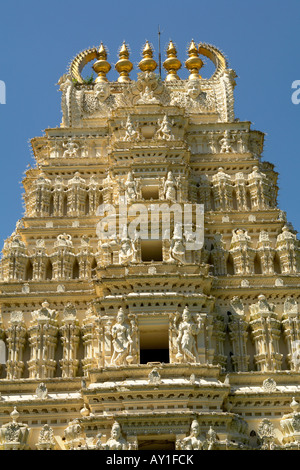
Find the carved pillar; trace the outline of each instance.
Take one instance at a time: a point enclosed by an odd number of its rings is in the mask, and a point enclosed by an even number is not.
[[[227,358],[224,353],[224,346],[226,333],[225,332],[225,326],[224,319],[222,315],[215,314],[213,323],[211,325],[211,334],[213,334],[215,345],[214,363],[221,365],[224,369],[226,366]]]
[[[20,379],[22,376],[24,368],[23,355],[26,339],[26,330],[22,312],[12,312],[10,318],[9,326],[6,330],[6,339],[8,347],[8,359],[6,363],[7,373],[7,379]]]
[[[86,188],[86,183],[84,179],[80,177],[79,172],[76,172],[73,178],[68,181],[68,209],[69,215],[74,216],[79,216],[85,214],[86,202],[87,193]]]
[[[247,332],[248,324],[245,317],[244,307],[242,303],[238,297],[234,297],[231,302],[232,312],[228,319],[229,335],[232,347],[232,353],[231,359],[234,372],[244,372],[248,371],[249,365],[249,356],[247,353],[247,340],[248,334]]]
[[[299,242],[295,233],[291,233],[286,225],[282,229],[282,233],[278,235],[276,245],[276,249],[280,258],[281,270],[283,274],[290,274],[299,272],[299,264],[300,257]]]
[[[89,307],[86,313],[86,316],[83,321],[82,328],[82,336],[84,348],[84,359],[82,360],[83,370],[86,376],[89,370],[95,368],[104,366],[102,359],[102,351],[100,350],[100,346],[102,343],[102,336],[101,325],[99,325],[99,318],[94,312],[92,307]]]
[[[74,261],[75,257],[73,250],[73,245],[71,236],[66,234],[62,234],[57,237],[57,240],[54,245],[55,250],[51,257],[52,262],[53,266],[53,280],[66,280],[72,278]]]
[[[90,245],[89,240],[87,237],[82,237],[81,243],[80,250],[77,256],[77,258],[79,265],[79,279],[91,279],[91,271],[93,258],[93,254],[92,254]]]
[[[100,189],[100,183],[92,176],[90,179],[88,186],[88,191],[89,211],[89,215],[96,215],[98,207],[102,202],[103,199],[102,194],[102,189]]]
[[[34,254],[32,258],[33,274],[32,278],[34,281],[38,281],[45,280],[46,278],[46,269],[48,261],[48,257],[46,253],[45,243],[43,239],[41,239],[36,241],[36,246],[34,249]]]
[[[62,336],[63,350],[63,359],[59,360],[62,370],[62,377],[75,377],[78,369],[79,361],[77,358],[77,352],[78,348],[79,340],[80,329],[78,320],[76,316],[77,314],[76,309],[72,303],[68,303],[65,308],[63,313],[62,324],[59,330]]]
[[[3,249],[2,270],[3,275],[3,279],[7,281],[16,281],[24,279],[26,262],[27,260],[25,244],[22,240],[19,234],[13,236],[11,241],[6,242]]]
[[[219,168],[218,173],[214,175],[212,179],[213,185],[213,190],[215,202],[215,210],[226,211],[232,209],[232,185],[230,176],[226,174],[223,170],[223,168]]]
[[[44,302],[41,309],[32,312],[32,318],[31,325],[28,330],[30,347],[31,351],[30,358],[28,362],[28,366],[30,378],[53,378],[56,368],[55,352],[57,341],[58,326],[57,323],[57,314],[55,310],[50,310],[48,302]]]
[[[256,352],[255,356],[255,360],[258,370],[263,371],[273,371],[281,369],[282,356],[279,352],[279,342],[281,325],[274,310],[276,305],[268,303],[264,295],[259,295],[257,303],[250,306],[250,326],[252,330],[252,335],[254,340]]]
[[[42,172],[41,174],[34,183],[36,196],[35,209],[36,216],[43,217],[49,215],[50,209],[51,187],[51,181],[45,177],[45,176]]]
[[[275,250],[271,247],[271,243],[269,239],[269,234],[265,231],[261,231],[259,235],[259,239],[257,247],[257,252],[259,256],[261,262],[262,272],[264,274],[274,274],[274,254]]]
[[[234,261],[235,274],[239,275],[250,274],[254,274],[254,265],[255,251],[250,245],[252,239],[248,235],[247,231],[241,229],[237,229],[232,231],[233,234],[231,242],[230,251]]]
[[[53,216],[57,216],[61,217],[62,216],[67,215],[67,207],[65,196],[66,194],[65,189],[65,185],[61,177],[57,177],[54,182],[53,189]]]
[[[284,306],[284,310],[282,318],[282,322],[285,340],[287,345],[288,351],[287,359],[291,370],[296,371],[300,371],[300,314],[298,310],[298,306],[296,300],[290,297],[285,300]]]

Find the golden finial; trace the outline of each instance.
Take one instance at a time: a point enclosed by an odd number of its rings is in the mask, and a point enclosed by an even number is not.
[[[98,75],[96,79],[95,78],[95,83],[102,82],[107,82],[108,80],[106,76],[106,74],[110,71],[111,67],[107,60],[107,53],[105,48],[102,42],[97,53],[97,61],[93,64],[93,68],[94,70]]]
[[[144,72],[152,72],[157,68],[157,64],[155,60],[153,58],[153,51],[151,46],[147,40],[142,53],[143,57],[143,58],[139,63],[139,68]]]
[[[129,72],[133,69],[133,65],[129,60],[129,51],[127,46],[124,41],[119,52],[119,60],[116,64],[115,67],[117,71],[120,75],[118,79],[118,82],[126,82],[130,81]]]
[[[178,80],[179,78],[177,74],[177,72],[181,67],[181,63],[177,57],[177,51],[172,41],[170,40],[166,53],[167,55],[167,59],[163,62],[163,67],[167,70],[168,74],[166,78],[166,81]]]
[[[193,39],[189,47],[188,52],[189,57],[186,61],[185,63],[185,67],[190,71],[189,80],[192,80],[201,78],[200,74],[199,76],[199,71],[203,65],[203,63],[198,54],[198,49]]]

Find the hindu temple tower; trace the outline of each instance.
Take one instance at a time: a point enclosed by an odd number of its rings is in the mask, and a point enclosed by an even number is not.
[[[136,80],[131,78],[133,66],[126,43],[121,46],[115,68],[119,76],[115,82],[109,78],[112,67],[104,45],[80,52],[60,80],[62,121],[58,127],[46,129],[43,136],[31,139],[36,166],[27,170],[23,183],[25,212],[4,244],[1,262],[0,299],[0,449],[198,450],[204,449],[298,449],[300,422],[300,354],[300,315],[299,311],[300,253],[296,233],[277,203],[277,175],[272,164],[263,160],[264,134],[234,116],[235,74],[221,51],[211,45],[191,41],[183,64],[171,40],[163,62],[165,78],[160,77],[152,46],[145,43]],[[202,58],[215,64],[211,78],[201,78]],[[173,208],[183,215],[190,209],[190,224],[180,225]],[[83,80],[83,68],[92,63],[96,79]],[[189,70],[186,80],[179,77],[182,68]],[[201,233],[202,239],[194,244],[196,234]],[[141,236],[141,225],[150,230]],[[202,218],[196,218],[200,206]]]

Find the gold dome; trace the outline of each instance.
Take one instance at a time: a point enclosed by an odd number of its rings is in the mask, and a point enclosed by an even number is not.
[[[115,67],[117,71],[120,75],[118,79],[118,82],[126,82],[130,81],[129,73],[130,73],[133,68],[133,64],[129,61],[129,51],[127,46],[124,41],[119,52],[119,61],[116,63]]]
[[[201,78],[200,74],[199,76],[199,71],[203,65],[203,61],[199,58],[198,49],[194,41],[195,40],[192,40],[188,50],[188,54],[189,56],[185,63],[185,67],[189,70],[190,74],[189,76],[189,80],[192,80]]]
[[[151,46],[147,40],[142,53],[143,57],[143,58],[139,63],[139,68],[144,72],[152,72],[157,68],[157,64],[155,60],[153,58],[153,51]]]
[[[93,68],[94,70],[97,74],[98,75],[96,79],[95,78],[95,83],[102,82],[107,82],[106,74],[110,71],[111,67],[107,60],[107,53],[105,48],[102,42],[101,43],[100,47],[97,53],[97,61],[93,64]]]
[[[177,51],[172,41],[170,41],[166,52],[168,58],[164,61],[163,66],[166,70],[168,73],[167,78],[166,76],[166,81],[179,80],[180,78],[178,77],[177,72],[181,67],[181,63],[177,57]]]

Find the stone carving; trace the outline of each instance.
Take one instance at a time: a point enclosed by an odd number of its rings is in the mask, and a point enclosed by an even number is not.
[[[159,369],[155,367],[149,374],[148,377],[150,385],[151,384],[160,384],[161,382],[161,376],[158,370]]]
[[[172,125],[174,124],[174,120],[170,122],[166,114],[163,119],[158,121],[158,125],[159,127],[156,133],[156,138],[159,139],[170,141],[170,140],[174,140],[174,136],[172,130]]]
[[[127,176],[127,178],[124,184],[126,200],[127,201],[130,203],[131,201],[135,201],[137,199],[138,195],[138,184],[135,180],[132,172],[130,171]]]
[[[40,383],[36,389],[36,394],[37,398],[42,399],[46,399],[48,396],[48,390],[45,384],[44,383]]]
[[[177,442],[177,446],[176,444],[177,449],[182,450],[203,450],[204,448],[205,442],[205,438],[201,433],[200,425],[199,424],[197,420],[194,420],[191,425],[190,431],[190,435],[182,440]]]
[[[36,445],[39,451],[40,450],[53,450],[56,444],[53,429],[47,424],[45,424],[41,430],[39,434],[39,436],[38,441]]]
[[[133,355],[135,354],[133,348],[134,342],[132,336],[133,335],[132,324],[130,327],[125,321],[125,317],[122,307],[118,311],[116,323],[112,327],[111,331],[112,345],[113,351],[111,359],[111,364],[119,366],[123,365],[127,365],[132,363],[134,359]]]
[[[258,434],[261,440],[261,450],[275,450],[277,446],[276,447],[275,438],[275,432],[274,427],[270,420],[265,418],[261,422],[258,428]]]
[[[121,451],[128,450],[129,446],[128,442],[126,440],[122,435],[122,430],[120,424],[117,422],[115,422],[112,427],[111,432],[111,436],[103,446],[104,450],[106,450]]]
[[[19,423],[18,420],[20,415],[15,406],[13,411],[10,415],[12,419],[12,422],[3,425],[0,429],[0,450],[26,450],[28,447],[27,441],[28,441],[30,429],[27,424]]]
[[[176,357],[180,362],[193,362],[191,363],[199,362],[199,358],[197,348],[197,337],[202,327],[201,319],[198,316],[198,323],[196,324],[193,320],[190,311],[186,306],[182,314],[182,319],[179,324],[178,328],[178,332],[177,341],[178,351]]]
[[[65,447],[69,450],[73,450],[78,448],[81,444],[85,436],[84,433],[83,429],[78,419],[75,419],[69,422],[67,427],[64,431],[65,443]]]
[[[136,141],[136,140],[140,139],[140,135],[138,131],[133,124],[131,119],[129,115],[125,124],[121,124],[125,127],[125,131],[125,135],[122,139],[123,141],[128,142]]]
[[[221,139],[220,140],[220,153],[227,153],[234,152],[233,147],[234,140],[235,140],[233,136],[231,136],[230,132],[227,130],[225,130],[223,135]]]
[[[274,379],[270,378],[268,378],[263,381],[263,387],[264,391],[269,392],[275,392],[277,388],[277,385]]]
[[[167,177],[164,181],[163,185],[164,189],[164,193],[165,199],[171,202],[176,202],[177,196],[177,186],[176,181],[173,175],[172,171],[168,171]]]

